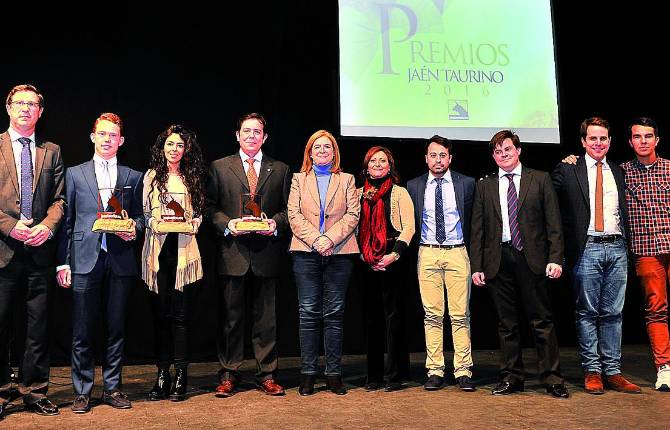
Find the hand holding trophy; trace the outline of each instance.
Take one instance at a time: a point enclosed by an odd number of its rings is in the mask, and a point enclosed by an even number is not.
[[[192,213],[184,209],[182,205],[175,199],[175,195],[179,194],[183,197],[183,193],[171,193],[167,192],[160,195],[159,199],[162,203],[161,207],[162,211],[160,221],[154,224],[153,228],[156,233],[161,234],[173,233],[193,234],[195,231],[192,221]]]
[[[132,234],[135,230],[135,225],[134,220],[129,219],[127,212],[123,207],[123,201],[120,202],[113,192],[114,189],[100,191],[107,191],[111,196],[108,201],[107,207],[111,207],[112,211],[104,211],[101,203],[102,199],[99,193],[98,206],[99,210],[97,214],[97,218],[92,227],[92,232],[111,233],[119,233]],[[121,193],[122,198],[123,200],[123,193]]]

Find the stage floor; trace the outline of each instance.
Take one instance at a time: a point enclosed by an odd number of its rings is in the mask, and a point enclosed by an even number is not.
[[[90,413],[77,416],[70,411],[72,392],[69,367],[51,368],[50,398],[62,409],[58,417],[44,417],[22,411],[22,400],[15,400],[0,428],[15,429],[77,428],[116,429],[188,428],[193,429],[226,428],[392,428],[415,429],[439,428],[474,429],[541,429],[549,428],[572,429],[670,429],[670,394],[653,391],[655,373],[647,345],[623,347],[623,373],[632,381],[642,386],[643,394],[633,395],[608,391],[599,397],[583,392],[581,371],[575,349],[561,349],[562,367],[571,396],[568,400],[551,398],[531,373],[528,377],[524,393],[494,398],[489,391],[497,381],[497,351],[474,351],[474,379],[479,388],[475,393],[461,392],[454,384],[435,392],[426,392],[421,385],[425,379],[423,372],[424,354],[412,354],[412,379],[401,392],[365,392],[365,356],[347,356],[344,360],[344,378],[350,393],[344,396],[337,396],[325,390],[323,380],[319,379],[317,394],[302,398],[297,391],[299,380],[299,358],[281,358],[279,381],[288,389],[284,397],[269,397],[254,389],[253,380],[254,362],[246,361],[244,375],[248,380],[234,396],[226,399],[216,398],[213,394],[218,363],[194,363],[189,368],[190,397],[184,402],[146,401],[146,394],[153,384],[156,367],[148,365],[124,367],[124,389],[134,404],[131,410],[117,410],[105,405],[95,405]],[[523,350],[528,369],[532,374],[535,370],[533,350]],[[97,385],[93,396],[99,398],[102,389]],[[99,367],[95,381],[100,382]],[[447,353],[447,360],[451,361],[451,353]]]

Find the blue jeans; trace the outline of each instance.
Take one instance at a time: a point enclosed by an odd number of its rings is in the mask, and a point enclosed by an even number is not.
[[[348,255],[335,255],[324,257],[315,252],[293,252],[293,268],[298,292],[299,308],[299,333],[301,353],[301,374],[314,375],[318,373],[319,340],[320,327],[323,323],[325,359],[325,376],[332,376],[341,375],[341,364],[343,333],[343,320],[346,292],[353,265],[352,257]]]
[[[620,373],[622,322],[622,317],[627,279],[627,251],[623,238],[610,243],[595,243],[588,238],[583,254],[573,269],[574,288],[576,304],[575,309],[577,334],[583,371],[603,373],[608,376]]]

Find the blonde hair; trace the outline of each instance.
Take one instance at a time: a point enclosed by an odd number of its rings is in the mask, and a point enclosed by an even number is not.
[[[340,161],[340,151],[335,137],[329,132],[325,130],[318,130],[309,137],[304,152],[303,160],[300,172],[308,173],[313,167],[313,162],[311,158],[311,152],[314,142],[318,139],[324,136],[330,140],[333,146],[334,155],[333,162],[330,172],[333,173],[337,173],[341,172]]]

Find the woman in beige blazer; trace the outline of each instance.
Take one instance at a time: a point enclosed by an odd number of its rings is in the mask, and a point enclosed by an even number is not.
[[[318,372],[319,338],[320,326],[323,325],[326,364],[325,371],[327,386],[334,394],[347,394],[341,378],[341,363],[343,332],[343,318],[346,292],[355,256],[359,252],[354,231],[358,223],[360,204],[356,194],[355,181],[352,175],[341,172],[339,148],[333,135],[324,130],[319,130],[310,137],[305,148],[301,171],[293,176],[288,203],[288,217],[293,235],[290,247],[299,300],[301,363],[302,378],[298,392],[304,396],[313,394],[315,379]]]

